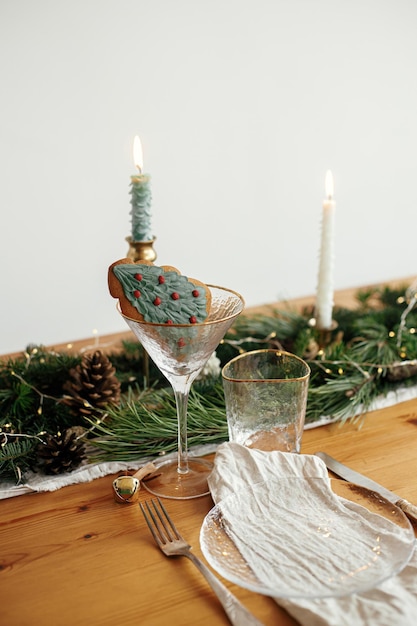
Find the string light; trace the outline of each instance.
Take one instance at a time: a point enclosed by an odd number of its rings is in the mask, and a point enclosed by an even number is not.
[[[310,348],[310,342],[314,343],[317,351],[309,352],[309,358],[306,350],[304,358],[319,371],[318,386],[325,386],[323,379],[327,382],[338,381],[339,377],[346,377],[346,382],[351,388],[350,399],[354,396],[359,399],[361,389],[370,382],[377,381],[378,377],[388,375],[387,381],[394,382],[415,376],[417,369],[417,360],[404,362],[399,360],[406,358],[408,350],[412,359],[416,340],[413,336],[417,333],[417,327],[407,327],[407,321],[416,321],[414,316],[407,317],[412,310],[417,304],[417,290],[413,290],[405,297],[397,298],[398,310],[398,319],[403,308],[400,327],[397,331],[385,329],[376,338],[388,351],[379,356],[376,347],[372,349],[373,339],[369,340],[370,351],[360,351],[360,345],[357,352],[353,351],[356,359],[380,360],[380,363],[370,362],[357,363],[350,359],[342,351],[343,357],[339,360],[332,358],[339,351],[331,349],[340,341],[336,340],[327,350],[328,358],[324,349],[318,349],[312,325],[310,331],[306,328],[305,323],[293,327],[288,325],[289,334],[284,326],[283,341],[287,346],[285,339],[289,338],[289,345],[294,345],[291,341],[295,337],[289,333],[299,327],[302,333],[299,338]],[[45,398],[49,398],[57,404],[63,399],[53,397],[44,393],[24,379],[29,377],[29,372],[37,363],[49,363],[48,356],[56,353],[35,347],[29,347],[24,353],[24,359],[20,358],[20,364],[15,366],[22,375],[8,367],[8,372],[22,383],[35,392],[39,398],[39,405],[36,410],[37,399],[35,397],[35,407],[31,411],[40,415],[47,411],[48,405]],[[221,345],[227,345],[235,348],[236,352],[242,353],[250,349],[251,344],[264,345],[284,349],[278,340],[276,331],[269,332],[271,327],[270,322],[263,327],[261,318],[259,326],[254,328],[248,327],[248,333],[260,333],[262,338],[251,336],[241,338],[242,333],[238,326],[236,335],[232,334],[221,341]],[[14,428],[11,423],[3,424],[4,432],[0,427],[0,448],[2,452],[7,443],[19,438],[38,439],[42,441],[41,437],[45,432],[29,435],[21,433],[6,432],[10,428]],[[80,350],[81,341],[75,344],[79,354],[88,349],[113,345],[117,343],[114,339],[107,344],[101,343],[97,329],[93,329],[89,345]],[[101,425],[104,419],[96,419],[87,432],[94,432],[94,427]],[[396,351],[391,351],[394,341],[396,337],[398,347]],[[138,376],[129,376],[128,381],[133,382],[138,381]],[[347,344],[348,350],[347,354],[352,354],[349,349],[353,343]],[[67,349],[73,348],[74,344],[68,342]],[[85,400],[84,406],[90,408],[91,404]],[[356,372],[361,373],[362,379],[356,384],[359,377]],[[339,385],[342,390],[344,382],[339,381]],[[414,367],[413,371],[410,375],[410,364]],[[280,328],[278,318],[275,328]],[[85,437],[87,433],[77,436],[77,438]],[[366,331],[365,338],[360,337],[361,341],[366,342]],[[343,349],[343,333],[340,340]],[[42,382],[38,382],[41,388],[45,388]],[[329,394],[334,392],[329,387]],[[278,337],[282,333],[278,329]],[[337,394],[339,387],[335,386]],[[25,366],[28,372],[24,372]],[[88,340],[81,343],[86,344]],[[372,356],[363,356],[367,354]],[[388,377],[393,374],[392,378]]]
[[[405,299],[408,305],[401,315],[401,319],[397,335],[397,348],[400,348],[402,339],[402,334],[406,325],[406,319],[408,315],[413,309],[417,302],[417,278],[407,290],[406,289]]]
[[[33,385],[27,382],[23,377],[18,374],[13,370],[11,370],[10,374],[18,379],[21,383],[25,385],[34,391],[39,397],[39,405],[37,409],[37,414],[42,416],[43,410],[43,403],[45,398],[50,399],[56,402],[60,402],[60,400],[52,396],[43,393]]]

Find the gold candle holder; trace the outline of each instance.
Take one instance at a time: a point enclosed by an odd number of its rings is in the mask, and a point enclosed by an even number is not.
[[[125,238],[129,245],[129,248],[126,256],[134,262],[143,261],[154,262],[157,257],[156,251],[154,250],[153,245],[156,238],[148,241],[139,241],[137,242],[132,240],[131,236]],[[149,387],[149,356],[145,349],[143,349],[144,353],[144,373],[145,385]]]
[[[317,325],[317,321],[314,317],[308,321],[310,326],[315,329],[317,338],[317,342],[320,349],[323,349],[331,344],[333,340],[334,334],[338,327],[338,323],[333,319],[329,328],[319,328]]]
[[[126,256],[134,262],[139,261],[144,261],[153,262],[156,260],[157,256],[156,252],[153,247],[156,238],[148,241],[132,241],[132,238],[130,236],[125,238],[129,245],[129,248]]]
[[[337,322],[333,319],[330,328],[317,328],[318,341],[320,348],[324,348],[328,346],[332,343],[334,334],[338,326]]]

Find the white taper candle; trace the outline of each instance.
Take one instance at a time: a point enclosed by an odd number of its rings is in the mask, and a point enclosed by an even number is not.
[[[334,233],[335,211],[335,203],[333,200],[333,177],[330,170],[326,172],[325,186],[326,192],[326,198],[323,202],[323,206],[321,236],[321,243],[319,263],[319,268],[315,314],[316,318],[316,326],[320,329],[330,329],[332,325],[332,316],[334,300],[333,287],[334,251]]]

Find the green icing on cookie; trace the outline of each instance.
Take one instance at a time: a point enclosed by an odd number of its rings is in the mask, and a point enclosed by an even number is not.
[[[123,264],[113,266],[113,272],[121,284],[126,297],[147,322],[170,324],[190,324],[203,322],[207,316],[206,303],[207,305],[206,290],[202,285],[196,285],[189,281],[188,278],[173,271],[165,271],[160,267],[151,265]]]

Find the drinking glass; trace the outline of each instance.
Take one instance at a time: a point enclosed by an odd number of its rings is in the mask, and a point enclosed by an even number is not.
[[[250,447],[267,451],[278,450],[286,452],[300,452],[305,417],[310,371],[309,366],[300,358],[288,352],[272,349],[246,352],[228,362],[222,370],[229,435],[229,440]]]
[[[198,497],[208,493],[207,477],[212,468],[212,463],[203,458],[189,457],[187,445],[187,408],[189,392],[192,384],[237,316],[241,313],[244,307],[244,302],[240,294],[222,287],[209,285],[211,295],[210,313],[204,322],[193,324],[162,324],[134,320],[121,313],[128,325],[156,365],[172,386],[176,400],[178,427],[178,449],[177,460],[169,460],[158,465],[156,474],[144,483],[145,488],[153,494],[163,497],[175,499],[188,499]]]

